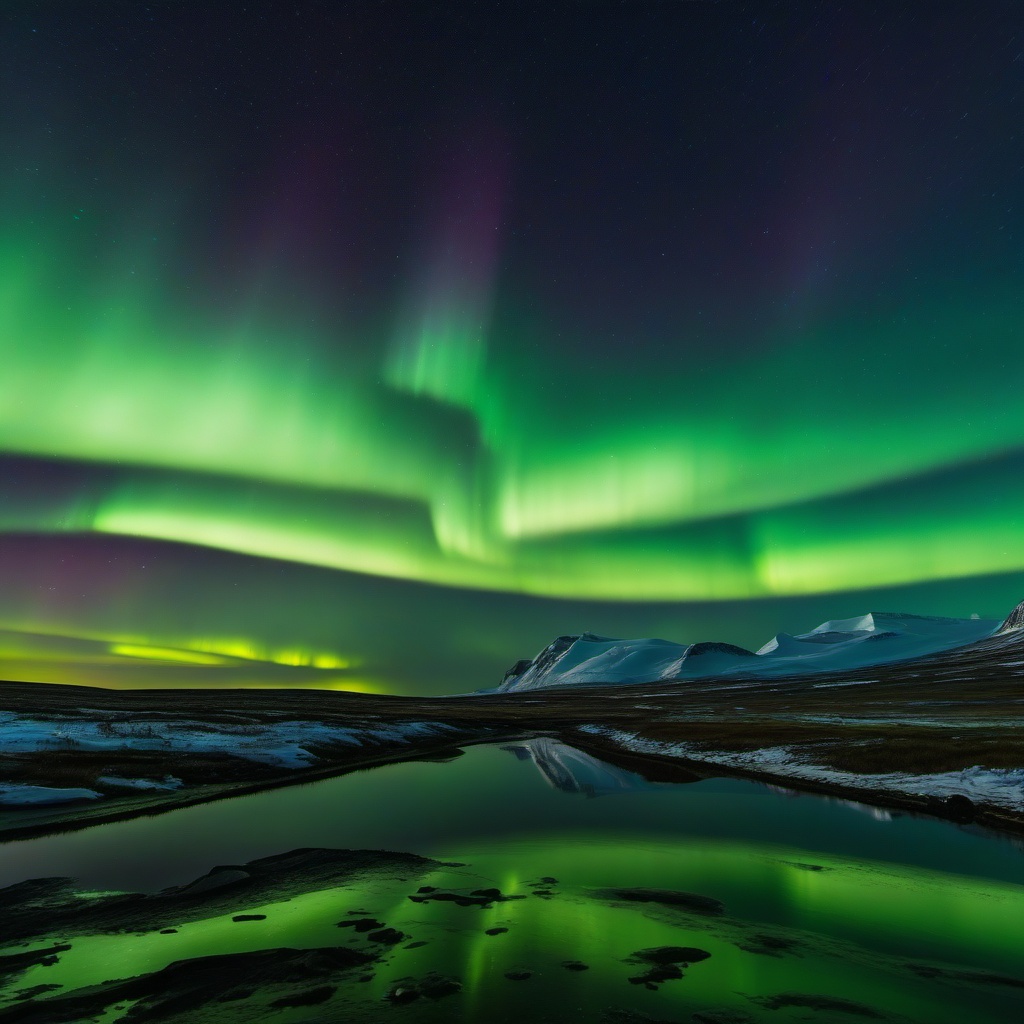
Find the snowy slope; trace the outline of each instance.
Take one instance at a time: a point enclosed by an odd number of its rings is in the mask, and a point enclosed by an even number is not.
[[[771,676],[840,671],[928,655],[973,643],[1008,627],[997,620],[945,618],[886,612],[828,621],[803,634],[779,633],[754,653],[729,644],[707,643],[683,645],[660,639],[621,640],[589,634],[558,637],[530,662],[519,662],[506,676],[498,691],[513,692],[560,686],[578,686],[684,680],[723,676]]]

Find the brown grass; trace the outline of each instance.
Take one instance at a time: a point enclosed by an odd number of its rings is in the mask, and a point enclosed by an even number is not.
[[[1024,735],[1020,730],[940,725],[924,727],[894,724],[827,724],[786,721],[719,721],[650,723],[639,730],[640,735],[662,743],[687,742],[704,751],[747,752],[771,746],[785,746],[812,763],[858,773],[875,774],[898,772],[921,774],[954,771],[978,765],[994,768],[1016,768],[1024,766]]]

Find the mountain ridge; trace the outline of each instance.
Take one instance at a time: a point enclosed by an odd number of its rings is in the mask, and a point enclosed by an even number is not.
[[[1024,628],[1024,602],[1019,603],[1004,620],[921,615],[905,612],[871,612],[843,619],[830,619],[802,634],[778,633],[755,652],[733,644],[711,641],[683,644],[658,638],[618,639],[588,632],[559,635],[532,659],[520,659],[506,674],[496,692],[516,692],[557,687],[597,686],[636,683],[684,683],[697,679],[758,678],[836,672],[927,657],[969,645]]]

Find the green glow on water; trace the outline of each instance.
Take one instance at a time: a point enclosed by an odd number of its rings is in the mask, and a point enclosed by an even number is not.
[[[1005,1021],[1017,997],[1014,989],[922,978],[908,964],[993,974],[1019,972],[1019,950],[1024,939],[1024,891],[1016,886],[888,865],[815,856],[813,871],[802,850],[701,841],[630,846],[595,835],[579,837],[571,847],[541,839],[460,852],[465,868],[442,868],[405,882],[359,882],[262,906],[239,906],[235,912],[267,914],[267,921],[233,923],[230,915],[179,925],[177,935],[98,935],[76,938],[57,966],[32,968],[18,986],[47,982],[74,988],[159,969],[173,960],[279,946],[297,948],[346,943],[353,935],[334,926],[351,909],[362,909],[425,945],[412,951],[394,947],[369,985],[343,985],[338,998],[378,1004],[398,978],[434,971],[461,978],[464,990],[444,1003],[453,1020],[480,1020],[497,1006],[524,1011],[539,999],[553,1016],[621,1007],[666,1015],[715,1008],[743,1010],[758,1019],[791,1020],[805,1010],[763,1010],[756,1000],[791,992],[853,1001],[879,1012],[939,1023]],[[626,962],[635,950],[663,945],[697,946],[712,955],[653,993],[627,982],[641,968]],[[726,903],[725,916],[706,918],[648,904],[608,903],[597,892],[628,883],[711,895]],[[421,884],[467,889],[487,884],[526,898],[485,909],[409,901],[405,895]],[[793,944],[781,956],[755,952],[757,937],[765,933]],[[530,883],[548,872],[560,878],[550,899],[533,895]],[[511,988],[503,975],[508,970],[532,971],[530,983]],[[563,960],[582,960],[591,970],[573,974],[560,966]],[[488,937],[484,928],[506,927],[508,932]],[[375,946],[360,936],[354,944],[372,951]]]

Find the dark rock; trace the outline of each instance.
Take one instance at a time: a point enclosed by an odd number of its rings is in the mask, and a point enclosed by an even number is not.
[[[509,929],[506,927],[493,927],[485,930],[485,934],[491,936],[507,933]]]
[[[682,979],[683,975],[681,968],[672,963],[651,966],[648,971],[641,975],[633,976],[628,979],[631,984],[643,984],[647,987],[653,989],[665,981]]]
[[[189,896],[198,896],[214,890],[243,883],[251,880],[251,874],[242,867],[234,866],[222,866],[213,868],[209,873],[182,887],[178,890],[180,895]]]
[[[693,1014],[691,1018],[692,1024],[752,1024],[753,1018],[748,1014],[734,1010],[705,1010]]]
[[[907,964],[910,970],[922,977],[930,979],[938,979],[950,981],[960,984],[967,983],[1024,989],[1024,979],[1001,975],[980,971],[952,969],[920,964]]]
[[[175,934],[179,931],[174,928],[168,928],[160,930],[159,934]]]
[[[39,995],[58,990],[64,986],[57,984],[39,984],[28,988],[21,989],[16,991],[13,997],[15,1001],[26,1001],[34,998]]]
[[[796,993],[783,993],[778,995],[756,998],[752,1000],[770,1010],[798,1007],[806,1008],[831,1014],[840,1013],[872,1019],[884,1019],[884,1015],[864,1004],[849,1000],[820,995]]]
[[[76,891],[73,879],[64,877],[48,877],[27,880],[0,889],[0,913],[5,917],[5,926],[8,918],[25,906],[45,906],[63,898],[72,898]],[[9,938],[5,927],[5,942]]]
[[[462,984],[458,979],[441,975],[431,972],[422,979],[419,984],[420,993],[427,998],[435,1000],[457,993],[462,989]]]
[[[663,946],[644,949],[635,952],[629,957],[627,962],[638,963],[665,964],[682,964],[686,966],[708,959],[712,954],[695,947]]]
[[[400,1004],[412,1002],[420,998],[438,1000],[461,991],[462,985],[458,979],[431,972],[420,979],[406,977],[396,982],[389,991],[386,997],[391,1002]]]
[[[256,988],[251,988],[241,987],[230,991],[220,996],[216,1001],[220,1003],[237,1001],[241,1001],[249,998],[256,993]]]
[[[269,1005],[274,1008],[284,1008],[316,1005],[326,1002],[337,992],[336,986],[324,985],[291,995],[282,997],[272,1001]]]
[[[0,980],[18,975],[30,968],[38,965],[51,966],[57,963],[59,959],[57,955],[71,949],[71,944],[56,944],[42,949],[0,956]]]
[[[523,970],[512,970],[505,972],[504,977],[509,980],[516,981],[524,981],[530,979],[532,976],[532,972]]]
[[[267,915],[261,914],[240,914],[232,917],[232,922],[241,922],[266,920]]]
[[[420,894],[427,893],[431,893],[437,891],[437,887],[433,886],[426,885],[418,888],[416,892]]]
[[[367,937],[371,941],[387,945],[396,945],[408,937],[404,933],[394,928],[385,928],[380,930],[369,933]]]
[[[618,1008],[605,1011],[601,1018],[602,1024],[678,1024],[678,1018],[674,1021],[668,1021],[662,1018],[656,1019],[635,1011]]]
[[[577,960],[567,960],[562,962],[561,966],[566,969],[571,971],[578,972],[589,970],[589,965]]]
[[[344,921],[340,921],[335,926],[339,928],[353,928],[357,932],[362,933],[380,929],[385,927],[385,923],[377,920],[371,917],[365,917]]]
[[[520,659],[510,668],[505,673],[502,680],[502,685],[519,676],[529,668],[534,662],[530,659]]]
[[[630,963],[649,965],[649,969],[644,973],[627,979],[633,984],[642,984],[651,989],[666,981],[682,979],[683,975],[682,967],[708,959],[711,954],[696,947],[664,946],[644,949],[636,951],[626,961]]]
[[[997,634],[1007,632],[1024,627],[1024,602],[1020,602],[1009,614],[996,632]]]
[[[597,890],[594,895],[605,900],[646,903],[653,903],[681,909],[704,916],[719,916],[725,913],[725,905],[715,898],[704,895],[664,889],[634,887],[632,888],[613,888]]]
[[[176,961],[159,971],[125,980],[113,981],[53,996],[39,1002],[25,1003],[23,1015],[20,1007],[7,1009],[4,1021],[29,1021],[33,1024],[70,1024],[96,1017],[114,1004],[132,1002],[132,1020],[157,1020],[167,1017],[207,1019],[196,1012],[209,1004],[239,1001],[254,994],[253,980],[257,979],[278,1000],[301,1000],[270,1005],[305,1005],[312,994],[318,998],[325,989],[334,989],[328,982],[374,960],[370,955],[341,947],[300,950],[282,948],[227,954]]]
[[[389,1001],[396,1004],[404,1004],[412,1002],[418,999],[420,995],[418,988],[414,979],[402,979],[394,984],[389,990],[385,998]]]
[[[491,905],[492,901],[479,897],[473,897],[463,894],[451,892],[437,892],[425,895],[411,895],[407,898],[416,903],[424,903],[429,901],[450,902],[460,906],[471,906],[486,907]]]
[[[6,945],[43,938],[49,935],[104,934],[159,931],[172,923],[176,928],[185,923],[233,913],[239,905],[265,905],[348,884],[353,880],[391,879],[435,870],[440,863],[414,855],[381,851],[299,849],[281,855],[258,859],[243,865],[216,869],[190,885],[168,888],[157,894],[79,892],[68,879],[39,879],[0,889],[0,916]]]
[[[451,902],[461,906],[468,906],[489,907],[496,902],[505,902],[526,899],[524,895],[505,895],[495,888],[473,890],[470,894],[449,890],[438,890],[421,895],[417,894],[408,896],[409,900],[418,903],[432,901]]]
[[[686,652],[687,660],[710,654],[725,654],[736,657],[747,658],[755,658],[755,653],[745,648],[724,642],[704,641],[692,644]]]
[[[419,940],[407,944],[407,945],[402,948],[409,950],[419,948],[426,945],[428,943],[424,940]]]
[[[963,794],[954,794],[946,797],[942,800],[943,813],[957,822],[968,823],[974,820],[977,810],[972,800]]]
[[[737,942],[737,947],[745,951],[760,955],[780,957],[785,953],[792,953],[801,948],[802,944],[798,941],[780,936],[759,933],[748,936],[741,942]]]

